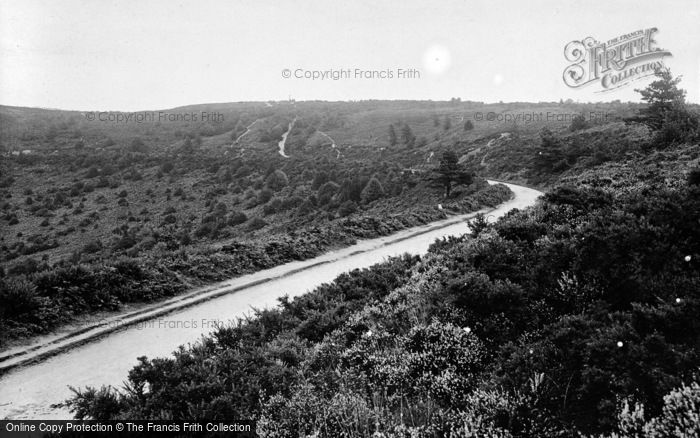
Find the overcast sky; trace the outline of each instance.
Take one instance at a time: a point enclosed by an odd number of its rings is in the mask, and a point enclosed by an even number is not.
[[[0,0],[0,104],[82,110],[125,110],[160,109],[195,103],[294,99],[301,100],[418,99],[444,100],[453,97],[483,101],[547,101],[571,98],[578,101],[639,100],[633,89],[647,84],[649,78],[608,93],[597,93],[600,87],[568,88],[561,77],[568,63],[563,55],[566,43],[590,36],[603,41],[640,29],[657,27],[656,44],[674,55],[663,60],[673,73],[681,76],[690,101],[700,102],[700,0],[569,1],[447,0],[436,1],[322,0],[210,0],[200,1],[147,0],[103,1],[81,0]],[[294,76],[304,71],[337,69],[392,70],[395,78],[320,80],[283,78],[284,68]],[[421,78],[396,78],[398,69],[418,69]]]

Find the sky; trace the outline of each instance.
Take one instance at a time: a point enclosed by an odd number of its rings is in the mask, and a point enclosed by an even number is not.
[[[634,89],[647,85],[649,77],[605,93],[599,83],[579,88],[568,88],[561,76],[570,63],[563,54],[566,43],[590,37],[603,42],[641,29],[656,28],[655,45],[672,53],[662,59],[675,75],[682,75],[689,102],[700,102],[700,0],[538,1],[449,0],[433,1],[403,0],[195,0],[0,0],[0,104],[79,110],[110,110],[131,111],[168,108],[197,103],[276,100],[334,100],[391,99],[447,100],[453,97],[486,102],[575,100],[580,101],[640,100]],[[326,71],[327,77],[342,70],[348,74],[337,79],[305,77]]]

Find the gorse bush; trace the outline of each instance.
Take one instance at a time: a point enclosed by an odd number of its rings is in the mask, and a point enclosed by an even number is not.
[[[36,287],[32,282],[20,277],[5,280],[0,283],[0,302],[2,302],[2,308],[0,308],[0,313],[4,319],[14,319],[35,311],[41,304],[40,298],[36,291]]]
[[[689,385],[683,384],[663,397],[664,402],[661,414],[650,419],[645,418],[644,404],[631,403],[627,398],[620,406],[617,418],[617,426],[618,432],[614,432],[610,435],[600,436],[598,438],[646,437],[651,438],[672,437],[695,437],[700,436],[700,385],[696,377]]]

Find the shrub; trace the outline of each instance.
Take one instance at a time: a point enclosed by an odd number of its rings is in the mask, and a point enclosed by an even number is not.
[[[36,310],[40,305],[41,301],[36,291],[36,286],[24,277],[15,277],[0,282],[0,302],[3,304],[0,307],[0,317],[10,319],[15,319],[23,315],[30,314]]]
[[[174,167],[174,165],[172,162],[168,161],[165,161],[160,167],[160,171],[166,174],[167,174],[173,171]]]
[[[571,123],[569,127],[569,131],[574,132],[580,130],[586,129],[588,128],[588,124],[584,116],[580,114],[573,116]]]
[[[248,229],[252,231],[260,229],[266,226],[267,224],[268,223],[261,218],[259,217],[253,217],[248,223]]]
[[[68,405],[70,411],[74,414],[75,418],[80,420],[90,418],[102,420],[109,420],[117,418],[120,411],[125,407],[122,403],[119,393],[110,386],[102,386],[100,389],[88,388],[81,390],[69,387],[74,395]]]
[[[95,166],[91,166],[87,171],[85,175],[86,178],[94,178],[98,176],[100,174]]]
[[[342,203],[338,210],[338,214],[342,217],[345,217],[357,211],[357,205],[354,201],[349,200]]]
[[[319,188],[318,193],[318,202],[320,205],[324,205],[330,202],[334,195],[338,193],[340,188],[338,184],[334,182],[330,181],[324,184]]]
[[[217,202],[212,211],[213,215],[214,215],[219,218],[221,218],[225,216],[228,210],[228,209],[227,205],[223,202]]]
[[[268,203],[263,206],[263,211],[265,215],[268,215],[276,213],[280,211],[281,211],[282,204],[282,200],[279,198],[272,198]]]
[[[308,199],[306,199],[301,203],[297,209],[297,214],[300,216],[306,216],[313,212],[315,209],[315,203]]]
[[[260,204],[266,204],[273,197],[273,193],[271,190],[267,189],[262,189],[258,194],[257,203]]]
[[[13,177],[9,176],[5,177],[0,179],[0,188],[7,188],[11,186],[14,182],[15,180]]]
[[[483,370],[486,351],[481,342],[473,333],[449,323],[434,322],[427,326],[418,326],[411,329],[407,335],[403,347],[406,352],[405,378],[409,379],[412,388],[425,390],[433,399],[441,400],[448,405],[460,405],[462,400],[475,386],[477,382],[476,377]]]
[[[687,179],[688,185],[695,186],[700,185],[700,168],[695,168],[697,169],[692,169],[689,173]]]
[[[234,211],[229,214],[227,223],[232,226],[234,226],[246,222],[248,219],[245,213],[241,211]]]
[[[283,171],[279,170],[276,170],[270,174],[265,180],[265,185],[269,188],[274,191],[278,191],[287,186],[288,186],[289,182],[287,175]]]
[[[676,437],[695,437],[700,436],[700,386],[695,379],[690,385],[683,384],[665,396],[661,415],[647,420],[645,416],[645,411],[643,403],[632,403],[628,398],[621,403],[617,419],[617,431],[605,437],[614,438],[639,437],[651,438]]]
[[[27,258],[20,261],[12,266],[8,270],[8,274],[13,275],[28,275],[36,272],[39,268],[39,262],[32,258]]]
[[[95,240],[88,242],[83,248],[83,252],[90,254],[95,253],[101,250],[102,248],[102,244],[100,240]]]

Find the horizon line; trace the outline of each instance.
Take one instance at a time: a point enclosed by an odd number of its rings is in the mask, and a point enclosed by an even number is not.
[[[123,109],[73,109],[53,107],[20,105],[4,103],[0,103],[0,107],[52,111],[75,112],[99,112],[132,113],[148,111],[170,110],[193,106],[250,104],[281,104],[290,103],[294,104],[299,103],[349,103],[376,102],[406,102],[429,103],[472,103],[486,105],[529,104],[566,104],[570,105],[619,104],[633,104],[644,105],[644,102],[629,100],[625,101],[618,99],[594,101],[582,101],[574,100],[569,98],[565,99],[561,98],[560,101],[552,100],[528,101],[491,101],[465,100],[457,97],[458,100],[407,99],[373,99],[339,100],[307,99],[303,100],[290,99],[278,100],[256,100],[234,101],[206,102],[184,104],[171,107],[163,107],[152,109],[127,110]],[[700,105],[699,103],[687,100],[685,104],[692,105]]]

